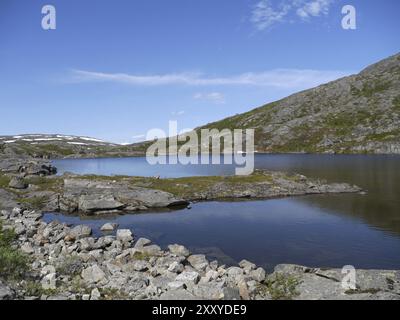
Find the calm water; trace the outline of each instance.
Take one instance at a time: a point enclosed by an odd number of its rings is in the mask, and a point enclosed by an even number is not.
[[[56,219],[73,224],[90,224],[100,235],[99,227],[105,222],[110,220],[118,223],[123,228],[131,228],[136,235],[149,238],[163,246],[173,243],[181,243],[191,248],[193,252],[205,253],[211,258],[216,258],[228,264],[232,264],[245,258],[269,269],[278,263],[295,263],[313,266],[340,267],[344,265],[351,264],[359,268],[373,268],[400,269],[400,156],[342,156],[320,155],[256,155],[256,168],[296,172],[334,182],[347,182],[359,185],[368,191],[367,195],[356,194],[302,197],[263,201],[239,202],[214,202],[194,204],[192,209],[171,212],[138,214],[91,219],[53,214],[45,215],[48,221]],[[125,159],[108,159],[62,160],[54,161],[60,173],[67,171],[78,173],[140,175],[150,176],[159,175],[166,177],[202,175],[233,174],[232,166],[149,166],[144,158],[127,158]]]

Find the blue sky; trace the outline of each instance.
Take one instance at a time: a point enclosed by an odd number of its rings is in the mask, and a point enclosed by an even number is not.
[[[120,143],[138,141],[150,128],[167,128],[169,120],[178,120],[179,129],[191,128],[238,113],[243,112],[298,91],[359,71],[368,65],[400,51],[399,33],[400,29],[400,0],[287,0],[283,1],[265,0],[112,0],[58,0],[48,1],[0,0],[0,134],[45,133],[59,133],[91,136]],[[357,9],[357,30],[345,30],[341,28],[342,6],[352,4]],[[57,29],[44,31],[41,27],[42,7],[48,3],[56,7]]]

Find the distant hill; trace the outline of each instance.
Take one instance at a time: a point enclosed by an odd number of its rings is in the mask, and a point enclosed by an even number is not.
[[[50,158],[73,157],[85,157],[130,156],[137,155],[139,148],[132,146],[124,146],[108,142],[93,138],[69,135],[51,134],[25,134],[27,135],[4,136],[0,136],[0,156],[7,157],[23,157]]]
[[[367,68],[357,75],[346,77],[290,96],[282,100],[271,103],[248,112],[221,120],[196,129],[209,128],[254,128],[256,149],[260,152],[298,152],[321,153],[381,153],[385,154],[400,153],[400,53]]]

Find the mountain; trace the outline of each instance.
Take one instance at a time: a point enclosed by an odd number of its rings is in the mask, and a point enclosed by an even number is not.
[[[0,136],[0,155],[4,157],[24,157],[26,156],[38,158],[82,157],[99,157],[132,156],[137,155],[140,148],[133,146],[124,146],[93,138],[69,135],[51,134],[25,134],[27,135],[4,136]]]
[[[215,122],[196,129],[213,128],[219,129],[250,128],[255,128],[255,147],[258,152],[279,152],[336,153],[380,153],[385,154],[400,153],[400,53],[367,68],[358,74],[340,79],[290,96],[284,99],[265,105],[254,110]]]

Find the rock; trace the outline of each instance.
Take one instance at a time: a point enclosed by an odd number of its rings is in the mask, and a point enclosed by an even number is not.
[[[162,252],[161,248],[157,245],[149,245],[151,246],[146,246],[142,248],[137,248],[134,250],[138,250],[143,253],[150,256],[158,256],[162,254]]]
[[[97,265],[94,265],[83,270],[81,275],[84,280],[89,283],[97,283],[103,280],[106,276],[102,269]]]
[[[134,246],[134,248],[143,248],[145,246],[150,244],[151,242],[151,240],[144,238],[139,238],[136,242]]]
[[[175,255],[180,256],[188,257],[190,254],[189,250],[183,246],[182,245],[174,244],[173,245],[169,245],[168,248],[171,253]]]
[[[148,262],[142,260],[138,260],[133,263],[133,268],[135,271],[139,271],[143,272],[149,269],[149,265]]]
[[[101,211],[116,210],[124,208],[124,204],[116,200],[113,196],[107,195],[105,196],[96,194],[94,195],[80,195],[78,203],[78,209],[83,212],[90,212]]]
[[[243,269],[244,269],[245,272],[248,273],[252,270],[255,270],[256,269],[256,265],[246,260],[241,260],[243,261],[239,262],[239,266]]]
[[[216,280],[219,278],[219,274],[218,272],[213,270],[208,270],[210,271],[206,272],[205,276],[201,278],[200,282],[206,283],[211,281]]]
[[[82,239],[88,237],[92,234],[92,230],[89,226],[83,225],[79,225],[75,227],[70,231],[69,236],[73,237],[75,239]]]
[[[42,288],[45,290],[55,290],[56,288],[56,275],[55,273],[51,273],[49,274],[48,274],[44,277],[43,278],[41,282]]]
[[[227,272],[228,277],[229,277],[236,280],[238,277],[243,275],[243,270],[241,268],[237,267],[231,267],[226,270]]]
[[[250,300],[250,296],[248,288],[246,281],[243,280],[245,279],[243,279],[238,282],[238,287],[239,293],[242,299],[245,300]]]
[[[14,298],[14,293],[9,287],[5,285],[1,282],[0,283],[0,300],[10,300]]]
[[[22,251],[27,254],[32,254],[34,253],[34,249],[30,243],[24,243],[21,247],[21,251]]]
[[[47,265],[43,267],[41,271],[41,275],[45,276],[49,274],[55,274],[56,272],[56,270],[54,266],[50,265]]]
[[[230,287],[227,287],[223,288],[223,299],[226,300],[240,300],[240,294],[239,289]]]
[[[94,288],[91,292],[90,296],[90,300],[99,300],[101,297],[100,290],[99,292],[98,288]]]
[[[103,225],[100,230],[104,232],[111,232],[115,230],[118,226],[118,224],[114,223],[107,223]]]
[[[198,255],[192,255],[187,258],[188,262],[192,265],[191,266],[197,270],[201,271],[205,271],[209,263],[208,262],[205,256],[200,254]]]
[[[197,300],[199,299],[186,290],[182,289],[177,289],[179,290],[170,290],[164,293],[162,293],[159,299],[162,300]]]
[[[117,229],[116,239],[122,242],[123,243],[131,242],[133,240],[133,236],[132,232],[128,229],[119,229],[118,231]]]
[[[88,294],[83,294],[82,296],[82,300],[85,301],[90,300],[90,295]]]
[[[259,282],[263,282],[265,280],[266,274],[265,270],[262,268],[260,267],[255,270],[251,271],[249,274],[255,281]]]
[[[25,189],[29,186],[28,185],[25,181],[24,178],[20,177],[13,177],[10,181],[9,183],[9,187],[15,189]]]
[[[223,298],[224,296],[223,291],[223,287],[224,283],[220,282],[212,282],[208,283],[200,283],[195,286],[192,286],[187,289],[189,291],[194,295],[200,299],[211,300],[219,300]]]
[[[200,278],[199,274],[197,272],[193,271],[184,271],[176,277],[175,281],[182,282],[186,285],[192,285],[197,284]]]
[[[169,289],[174,290],[185,289],[186,287],[184,283],[185,282],[178,281],[174,281],[169,283],[168,284]]]
[[[180,273],[184,270],[184,266],[180,263],[176,261],[174,262],[169,266],[168,271],[175,273]]]

